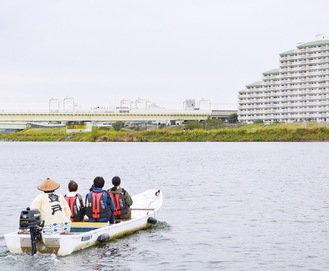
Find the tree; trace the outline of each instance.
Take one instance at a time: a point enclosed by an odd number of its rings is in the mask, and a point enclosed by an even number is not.
[[[238,121],[238,114],[236,113],[231,113],[233,114],[229,115],[228,120],[229,123],[237,123]]]
[[[112,127],[113,127],[115,131],[119,131],[120,130],[124,127],[124,122],[120,121],[116,121],[118,122],[114,122],[112,125]]]

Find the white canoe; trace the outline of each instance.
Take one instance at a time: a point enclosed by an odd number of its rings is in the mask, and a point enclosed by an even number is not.
[[[156,223],[157,214],[162,205],[163,198],[161,190],[151,189],[133,196],[132,215],[131,219],[116,221],[117,223],[110,225],[108,223],[98,222],[75,222],[71,223],[71,232],[59,235],[43,235],[41,240],[37,241],[37,252],[42,253],[54,253],[60,256],[65,256],[77,251],[120,236],[132,233],[139,230],[147,228]],[[10,253],[24,253],[31,252],[32,247],[30,233],[18,231],[10,233],[4,235],[6,244]]]

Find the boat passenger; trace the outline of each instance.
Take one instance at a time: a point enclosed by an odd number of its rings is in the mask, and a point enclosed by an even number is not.
[[[45,222],[41,233],[46,235],[55,234],[59,234],[71,231],[70,230],[70,220],[71,212],[68,203],[62,195],[55,193],[55,192],[61,185],[48,178],[44,181],[37,187],[39,190],[44,192],[43,194],[39,194],[32,202],[30,206],[30,210],[35,209],[39,210],[40,214],[40,220]]]
[[[113,187],[109,190],[108,191],[111,198],[114,203],[115,208],[114,217],[118,219],[130,219],[131,217],[131,211],[130,207],[133,203],[133,201],[131,197],[127,191],[123,188],[120,187],[121,183],[121,181],[120,177],[116,176],[115,175],[112,179],[112,181]]]
[[[69,205],[71,212],[71,220],[72,222],[76,222],[83,221],[85,213],[85,209],[82,197],[79,193],[77,193],[78,188],[78,184],[74,181],[70,180],[68,187],[69,193],[68,193],[64,196]]]
[[[107,191],[103,190],[105,182],[104,178],[97,176],[93,182],[94,186],[92,191],[87,194],[86,199],[86,214],[88,217],[90,222],[108,222],[113,225],[114,221],[114,206],[110,196],[108,195]]]

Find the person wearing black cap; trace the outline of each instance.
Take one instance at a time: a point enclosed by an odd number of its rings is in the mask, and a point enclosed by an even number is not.
[[[32,202],[29,209],[37,209],[40,213],[40,220],[45,222],[42,230],[42,233],[46,235],[55,234],[59,234],[70,231],[70,220],[71,212],[69,206],[67,202],[63,196],[54,192],[61,186],[59,184],[49,178],[45,179],[38,187],[39,190],[45,192],[38,195]]]
[[[113,187],[109,190],[108,191],[110,196],[111,196],[113,203],[114,201],[115,210],[114,214],[115,218],[120,219],[127,219],[131,218],[131,211],[130,207],[133,203],[133,201],[131,197],[127,191],[123,188],[120,187],[121,183],[121,181],[120,177],[116,176],[115,175],[112,179],[112,181]]]

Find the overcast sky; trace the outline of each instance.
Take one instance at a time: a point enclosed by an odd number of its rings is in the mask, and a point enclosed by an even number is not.
[[[0,110],[15,109],[48,109],[50,98],[55,98],[62,102],[65,97],[73,98],[79,108],[118,106],[123,98],[134,101],[139,98],[148,100],[164,107],[181,109],[184,100],[191,98],[197,102],[203,99],[210,100],[212,109],[238,109],[238,91],[244,89],[245,85],[262,79],[262,72],[277,68],[279,63],[279,53],[294,49],[297,43],[314,40],[316,34],[329,34],[329,0],[278,0],[274,1],[254,0],[124,0],[120,1],[100,0],[58,0],[54,1],[18,0],[0,0]]]

